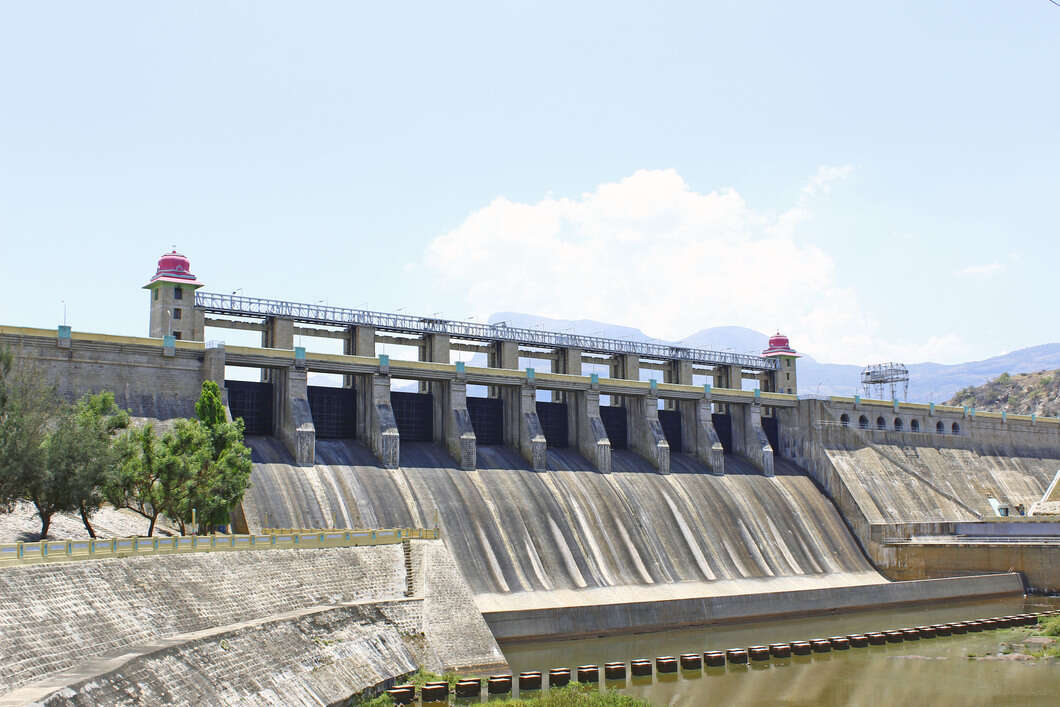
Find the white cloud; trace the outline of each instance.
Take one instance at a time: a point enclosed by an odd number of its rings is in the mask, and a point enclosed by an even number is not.
[[[994,262],[989,264],[968,266],[958,271],[956,274],[966,276],[975,276],[988,277],[998,273],[1005,268],[1001,263]]]
[[[812,205],[838,181],[851,173],[850,166],[820,168],[801,192],[797,205],[777,216],[754,210],[732,188],[703,194],[692,190],[675,170],[641,170],[618,182],[600,184],[594,191],[572,198],[548,196],[535,204],[518,203],[502,197],[469,215],[459,227],[433,240],[417,269],[432,273],[436,292],[459,293],[474,312],[519,311],[555,318],[588,318],[637,327],[655,337],[676,341],[709,326],[740,325],[770,333],[778,325],[796,345],[823,360],[854,362],[896,358],[907,361],[954,344],[948,337],[912,348],[880,343],[875,322],[862,311],[855,292],[838,284],[834,259],[817,247],[796,238],[797,226],[812,217]]]

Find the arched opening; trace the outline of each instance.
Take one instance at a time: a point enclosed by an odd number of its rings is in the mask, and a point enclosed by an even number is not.
[[[943,422],[942,421],[938,421],[936,425],[936,433],[941,434],[945,434],[945,427]]]
[[[876,426],[878,430],[886,430],[886,423],[883,417],[878,417],[876,422]]]
[[[903,421],[899,418],[895,418],[893,423],[895,431],[899,431],[899,432],[903,430]]]
[[[848,415],[844,413],[840,418],[840,422],[843,427],[849,427],[850,420]]]
[[[866,416],[862,415],[859,419],[859,429],[868,429],[869,425],[869,421]]]
[[[920,432],[920,424],[918,420],[914,419],[910,422],[910,431],[916,433]]]
[[[960,433],[960,427],[958,423],[954,422],[951,429],[953,435],[959,435]]]

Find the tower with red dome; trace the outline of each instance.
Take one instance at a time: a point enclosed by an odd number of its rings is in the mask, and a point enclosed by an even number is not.
[[[156,273],[144,287],[150,294],[150,315],[149,336],[156,338],[172,335],[177,340],[203,341],[204,337],[204,314],[196,311],[194,305],[194,291],[203,286],[191,272],[189,259],[175,250],[162,255],[157,264]]]
[[[778,331],[774,336],[770,337],[768,348],[763,351],[762,356],[779,360],[779,368],[774,373],[774,391],[789,394],[797,394],[796,358],[802,356],[790,347],[789,339]]]

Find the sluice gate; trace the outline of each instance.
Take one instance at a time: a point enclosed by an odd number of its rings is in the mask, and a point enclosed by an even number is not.
[[[504,443],[503,430],[503,400],[497,398],[475,397],[467,397],[466,402],[468,412],[478,445],[500,445]]]
[[[775,417],[767,417],[763,416],[761,419],[761,424],[764,432],[770,444],[774,451],[779,450],[779,434],[778,419]]]
[[[391,392],[391,404],[399,434],[402,441],[421,441],[428,442],[433,440],[433,394],[427,393]]]
[[[537,401],[536,406],[537,414],[545,437],[547,446],[551,448],[565,448],[569,445],[568,416],[568,405],[564,403]]]
[[[600,416],[610,441],[612,450],[622,450],[628,448],[628,434],[627,409],[622,406],[606,406],[600,405]]]
[[[683,451],[682,438],[681,411],[676,410],[658,410],[658,418],[664,434],[669,445],[671,453],[678,453]]]
[[[245,426],[245,435],[250,436],[272,435],[274,430],[273,407],[273,383],[233,380],[225,380],[225,386],[228,392],[229,408],[233,418],[243,418]]]
[[[307,386],[307,396],[318,439],[331,439],[354,438],[356,433],[356,408],[355,389],[320,386]]]
[[[712,422],[721,443],[725,452],[729,453],[733,452],[732,435],[732,422],[731,417],[727,414],[712,414]]]

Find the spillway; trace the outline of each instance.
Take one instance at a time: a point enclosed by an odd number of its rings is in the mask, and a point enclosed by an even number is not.
[[[741,593],[738,585],[765,581],[774,589],[881,582],[830,501],[802,470],[778,458],[775,478],[766,478],[741,457],[726,456],[726,476],[715,476],[689,455],[673,454],[671,475],[661,475],[632,451],[615,451],[612,474],[598,474],[582,456],[569,449],[548,450],[548,472],[533,472],[515,451],[504,447],[479,447],[477,471],[458,470],[443,449],[430,443],[402,443],[400,470],[381,469],[369,449],[354,441],[317,441],[315,466],[295,466],[278,439],[249,438],[255,464],[243,512],[250,528],[437,526],[482,607],[505,608],[517,596],[521,605],[547,603],[546,595],[578,593],[606,602],[622,600],[613,588],[636,588],[636,597],[709,594],[711,585],[728,593]]]
[[[965,520],[995,516],[989,498],[1014,508],[1020,502],[1028,508],[1042,496],[1060,466],[1055,450],[1022,449],[1010,444],[978,444],[964,448],[875,442],[854,448],[837,447],[825,449],[826,454],[869,522],[927,522]]]

